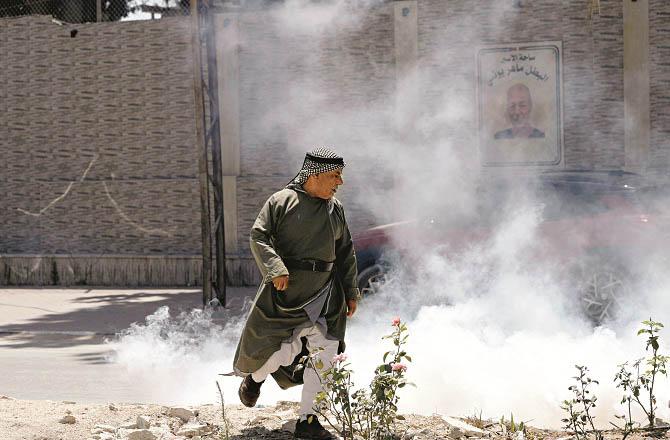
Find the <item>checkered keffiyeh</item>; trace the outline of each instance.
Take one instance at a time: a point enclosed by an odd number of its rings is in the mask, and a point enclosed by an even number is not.
[[[306,154],[302,167],[292,182],[302,185],[310,175],[323,173],[343,168],[346,165],[342,157],[326,147],[319,147]]]

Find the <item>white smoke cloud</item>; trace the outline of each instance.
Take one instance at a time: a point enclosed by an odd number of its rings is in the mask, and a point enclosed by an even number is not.
[[[484,417],[514,416],[516,420],[532,420],[535,426],[560,427],[560,402],[568,397],[575,364],[589,366],[592,377],[599,380],[597,420],[603,428],[621,412],[620,393],[612,384],[617,364],[644,356],[644,338],[635,334],[641,320],[653,317],[668,324],[670,309],[665,251],[637,261],[645,282],[625,301],[618,319],[597,328],[582,318],[575,299],[562,276],[565,263],[546,257],[539,231],[543,213],[532,193],[520,193],[500,205],[488,238],[457,249],[431,241],[431,237],[393,236],[394,243],[410,245],[412,257],[390,275],[392,280],[381,293],[362,302],[348,329],[347,344],[358,387],[366,384],[386,348],[380,338],[390,331],[390,318],[400,315],[408,324],[411,337],[407,348],[414,360],[407,374],[417,387],[402,389],[401,411],[465,416],[481,409]],[[339,41],[365,29],[367,13],[381,4],[371,1],[359,9],[344,1],[314,3],[301,0],[292,0],[267,12],[267,22],[276,34],[274,61],[282,98],[277,107],[269,105],[262,124],[271,138],[274,128],[281,125],[287,134],[289,149],[297,165],[308,146],[330,144],[345,156],[348,163],[342,195],[345,205],[363,206],[377,223],[402,218],[436,219],[439,224],[453,226],[477,213],[478,183],[481,177],[474,140],[462,134],[472,128],[474,101],[472,78],[448,82],[433,70],[397,82],[392,64],[362,63],[360,55],[350,55]],[[116,361],[127,366],[138,381],[155,391],[152,397],[160,401],[195,402],[215,400],[216,373],[229,371],[244,318],[229,318],[223,326],[211,325],[208,316],[195,313],[171,319],[164,308],[115,342]],[[263,387],[260,404],[299,398],[299,390],[281,391],[269,380]],[[457,49],[446,44],[421,61],[425,65],[458,52],[458,59],[473,59],[472,47]],[[668,385],[664,377],[658,390],[660,417],[667,417]],[[236,402],[237,378],[223,378],[228,403]],[[506,5],[490,14],[515,14],[512,2],[495,2]],[[368,93],[362,88],[375,86],[378,93]],[[326,49],[332,58],[327,60],[319,55]],[[568,235],[565,240],[580,240],[580,236]],[[426,85],[436,96],[424,94]]]
[[[403,389],[401,409],[408,412],[452,414],[466,416],[482,411],[484,417],[498,418],[513,413],[516,420],[532,420],[535,426],[559,428],[562,415],[560,403],[571,396],[567,388],[573,384],[574,364],[589,366],[591,377],[601,382],[593,390],[599,398],[596,414],[599,427],[607,427],[623,410],[619,403],[622,393],[612,382],[619,364],[645,356],[643,336],[636,336],[640,321],[650,316],[668,322],[661,291],[646,290],[641,301],[627,301],[620,319],[595,328],[576,311],[575,301],[554,277],[550,267],[531,264],[524,255],[532,244],[535,215],[527,213],[512,218],[489,242],[460,254],[429,253],[411,276],[394,274],[392,280],[380,294],[361,304],[359,316],[353,321],[349,331],[351,360],[358,371],[371,373],[383,350],[379,336],[390,331],[390,319],[394,314],[403,317],[410,329],[411,338],[407,350],[414,360],[408,374],[417,387]],[[664,377],[657,391],[660,417],[667,417],[668,385]],[[370,352],[370,347],[380,347],[376,359]],[[654,306],[645,309],[642,304],[650,300]],[[369,380],[370,374],[361,374],[362,382]]]
[[[147,316],[144,323],[134,324],[117,338],[107,343],[113,353],[110,360],[127,368],[128,374],[137,385],[138,400],[167,404],[195,404],[217,402],[216,380],[224,385],[224,396],[237,396],[231,386],[225,387],[230,382],[218,374],[230,372],[237,337],[240,333],[243,322],[243,316],[227,316],[223,325],[213,322],[211,311],[196,309],[173,316],[167,306],[158,309],[154,314]]]

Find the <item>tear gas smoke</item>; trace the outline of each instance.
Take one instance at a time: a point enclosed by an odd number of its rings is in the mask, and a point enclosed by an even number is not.
[[[382,292],[363,301],[348,327],[347,344],[358,387],[367,384],[386,347],[380,337],[390,332],[391,317],[400,315],[410,328],[408,351],[414,359],[407,374],[417,387],[401,390],[401,411],[465,416],[481,410],[484,417],[513,416],[540,426],[559,427],[561,415],[560,402],[568,397],[575,364],[586,365],[601,385],[594,390],[599,398],[597,421],[602,426],[622,412],[619,392],[611,384],[618,364],[644,356],[644,339],[635,335],[641,320],[650,318],[670,324],[667,260],[663,251],[635,262],[645,282],[623,302],[620,317],[595,328],[579,314],[559,261],[537,257],[546,253],[539,238],[543,213],[532,193],[521,191],[497,207],[489,238],[458,250],[428,242],[413,247],[411,263],[396,268]],[[377,62],[365,59],[374,48],[365,47],[364,32],[371,19],[367,14],[385,4],[370,2],[352,10],[351,2],[339,1],[318,3],[292,1],[259,13],[275,35],[270,44],[242,34],[240,45],[273,44],[262,53],[274,54],[272,99],[260,121],[249,121],[267,142],[276,142],[277,126],[286,136],[294,168],[298,168],[305,150],[315,145],[330,144],[346,158],[345,184],[338,196],[344,200],[354,232],[369,224],[411,217],[434,218],[446,225],[457,224],[477,213],[478,185],[482,177],[477,158],[473,130],[473,78],[447,82],[436,69],[412,73],[412,77],[397,80],[392,59]],[[172,320],[162,308],[143,325],[133,327],[115,344],[116,361],[125,364],[140,383],[153,387],[157,401],[191,402],[216,400],[214,381],[217,373],[229,371],[244,317],[229,317],[222,326],[212,325],[206,315],[196,311]],[[446,41],[444,47],[422,52],[422,66],[441,58],[472,59],[472,47],[455,48]],[[299,390],[281,391],[269,380],[262,390],[260,404],[299,399]],[[668,380],[663,378],[658,389],[659,416],[667,418]],[[227,402],[235,404],[238,379],[223,379]],[[376,45],[393,44],[392,33],[376,40]],[[490,11],[507,17],[518,12],[507,5],[504,11]],[[408,242],[403,235],[392,237],[397,243]],[[581,237],[567,234],[566,242]],[[358,50],[346,47],[354,41]]]
[[[382,292],[363,302],[355,319],[350,321],[347,338],[348,349],[358,387],[368,383],[388,344],[381,336],[390,332],[391,317],[399,315],[410,327],[410,339],[407,349],[415,361],[409,365],[408,377],[417,385],[402,390],[401,407],[402,412],[433,413],[468,416],[482,411],[483,416],[496,418],[513,413],[516,419],[531,420],[535,426],[559,427],[561,415],[560,402],[568,397],[575,364],[587,365],[600,384],[595,390],[600,404],[596,413],[601,426],[620,412],[620,393],[611,383],[618,364],[645,356],[642,337],[635,336],[639,321],[649,316],[668,323],[667,295],[663,287],[647,290],[644,299],[651,308],[632,302],[624,306],[629,312],[625,319],[594,328],[571,309],[571,302],[546,267],[529,268],[520,256],[527,246],[531,245],[536,214],[516,215],[501,227],[492,244],[447,257],[437,252],[427,254],[424,261],[411,276],[397,271]],[[171,318],[165,307],[148,317],[145,325],[134,325],[114,344],[115,362],[124,364],[146,398],[161,403],[203,403],[216,401],[214,381],[222,382],[227,403],[237,403],[238,378],[216,376],[230,371],[234,352],[245,315],[231,314],[222,320],[223,325],[213,324],[208,313],[197,310]],[[263,388],[260,404],[272,404],[278,400],[299,400],[299,389],[281,391],[270,379]],[[659,417],[667,417],[668,380],[661,380],[658,387]],[[518,230],[532,237],[514,244]],[[476,268],[497,266],[496,270],[484,275]]]

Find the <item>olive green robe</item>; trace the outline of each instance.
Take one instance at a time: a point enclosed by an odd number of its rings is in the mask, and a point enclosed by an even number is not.
[[[251,230],[250,244],[252,252],[263,277],[238,345],[234,360],[235,371],[239,374],[248,374],[258,370],[280,346],[282,342],[290,340],[295,329],[313,325],[305,311],[298,307],[308,302],[334,276],[333,290],[321,313],[327,325],[327,337],[341,341],[342,348],[345,334],[347,308],[345,300],[358,298],[356,258],[353,245],[341,203],[334,198],[329,201],[309,196],[300,186],[293,184],[271,196],[261,210]],[[335,263],[334,273],[287,269],[283,259],[302,260],[318,260]],[[272,375],[281,387],[285,388],[302,382],[302,377],[293,375],[290,368]],[[289,274],[288,288],[284,291],[277,291],[272,284],[272,278]]]

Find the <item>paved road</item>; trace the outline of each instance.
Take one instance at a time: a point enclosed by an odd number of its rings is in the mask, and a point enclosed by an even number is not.
[[[151,396],[143,395],[128,376],[125,367],[108,362],[104,340],[129,327],[132,322],[143,322],[146,316],[153,313],[161,306],[169,306],[171,310],[188,310],[202,307],[201,290],[176,290],[152,289],[119,290],[115,289],[23,289],[0,289],[0,394],[22,399],[70,400],[82,402],[142,402],[150,400]],[[253,296],[256,288],[228,288],[229,308],[240,308],[245,298]]]

